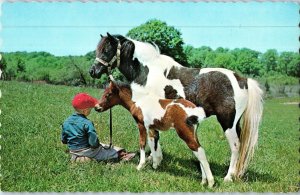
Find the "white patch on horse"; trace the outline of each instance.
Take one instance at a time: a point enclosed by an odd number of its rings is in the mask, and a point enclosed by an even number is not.
[[[144,117],[145,126],[147,127],[153,123],[154,119],[160,120],[165,114],[165,110],[160,106],[159,99],[160,99],[165,97],[165,93],[164,88],[157,86],[165,86],[169,85],[173,87],[177,92],[179,96],[185,98],[184,88],[179,79],[170,80],[166,78],[164,74],[164,70],[168,70],[175,65],[177,66],[181,66],[170,57],[161,54],[150,44],[132,40],[135,45],[134,58],[137,58],[140,62],[148,67],[149,71],[146,84],[142,86],[134,82],[131,84],[132,92],[132,99],[136,104],[142,110]]]
[[[185,98],[184,88],[179,79],[175,79],[171,80],[167,79],[164,74],[164,70],[170,71],[173,66],[182,67],[180,64],[175,61],[170,57],[165,55],[161,55],[157,49],[152,45],[148,43],[138,42],[140,41],[131,40],[135,45],[134,57],[132,58],[137,58],[141,63],[149,68],[146,86],[138,91],[146,91],[150,93],[156,94],[159,98],[165,97],[165,93],[164,88],[158,87],[156,86],[165,86],[169,85],[173,87],[181,97]],[[135,89],[132,90],[135,91]],[[139,95],[134,95],[137,96]]]
[[[160,54],[158,50],[150,44],[130,39],[128,40],[130,40],[134,43],[135,47],[134,55],[133,56],[133,61],[135,57],[136,58],[143,64],[146,65],[148,64],[146,63],[152,61],[160,56]]]
[[[137,84],[133,84],[131,85],[133,94],[132,95],[132,100],[135,102],[136,106],[140,108],[143,114],[144,120],[144,124],[147,128],[153,123],[154,119],[160,119],[164,116],[165,112],[165,111],[161,106],[159,102],[159,100],[160,98],[152,93],[151,93],[144,94],[139,92],[144,90],[139,89],[143,87]],[[133,93],[137,91],[139,93],[137,93]]]
[[[138,167],[137,165],[137,170],[141,170],[144,166],[146,161],[145,156],[145,150],[144,149],[140,149],[140,161]]]

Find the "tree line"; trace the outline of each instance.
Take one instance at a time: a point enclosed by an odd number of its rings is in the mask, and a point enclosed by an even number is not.
[[[249,77],[264,78],[266,83],[268,77],[270,82],[279,82],[278,78],[287,84],[295,83],[300,75],[300,57],[298,53],[294,52],[279,52],[275,49],[270,49],[265,52],[260,52],[246,48],[229,49],[220,47],[215,50],[207,46],[195,47],[189,45],[185,45],[179,30],[159,20],[151,20],[146,23],[132,29],[125,35],[140,41],[154,42],[160,49],[161,53],[172,57],[184,66],[197,68],[214,67],[227,68],[233,70]],[[44,81],[52,84],[75,85],[87,85],[92,86],[100,84],[95,80],[90,77],[88,71],[95,58],[95,51],[93,51],[81,56],[68,56],[58,57],[46,52],[16,52],[2,53],[2,57],[0,63],[0,68],[2,71],[2,79],[9,80],[36,81]],[[122,75],[116,70],[113,75],[118,79],[122,79]],[[106,75],[99,80],[102,85],[106,82]]]

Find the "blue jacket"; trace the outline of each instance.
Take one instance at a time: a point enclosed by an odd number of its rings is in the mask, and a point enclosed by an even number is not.
[[[62,133],[61,137],[62,143],[67,144],[69,149],[72,150],[76,150],[84,148],[95,148],[99,146],[99,142],[93,123],[83,115],[81,114],[75,113],[69,117],[65,120],[62,126]]]

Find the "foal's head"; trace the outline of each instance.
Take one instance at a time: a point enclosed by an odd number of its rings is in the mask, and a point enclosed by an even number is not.
[[[99,108],[95,109],[100,112],[101,112],[105,111],[110,108],[111,108],[116,105],[127,105],[130,100],[131,102],[132,93],[129,85],[124,83],[114,81],[111,81],[109,85],[105,90],[100,100],[99,104]]]

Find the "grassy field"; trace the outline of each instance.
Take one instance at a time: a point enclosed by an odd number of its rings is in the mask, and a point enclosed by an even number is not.
[[[73,112],[70,101],[77,92],[87,92],[99,98],[100,94],[100,89],[12,82],[0,82],[2,94],[0,101],[1,115],[0,114],[1,130],[1,191],[8,192],[39,192],[43,191],[48,192],[122,192],[126,191],[133,192],[266,192],[298,192],[299,186],[299,107],[295,102],[299,102],[299,98],[291,98],[271,99],[265,101],[264,114],[259,136],[259,147],[243,180],[232,183],[224,183],[223,179],[229,166],[230,150],[221,128],[214,117],[203,122],[198,130],[198,136],[205,149],[217,185],[212,189],[200,185],[201,173],[198,162],[193,154],[177,136],[174,130],[161,133],[161,144],[163,149],[164,159],[160,167],[155,171],[149,164],[141,171],[136,170],[139,156],[129,162],[110,163],[102,163],[91,162],[84,164],[70,164],[69,155],[65,152],[66,146],[60,143],[61,123]],[[130,151],[139,152],[138,137],[138,131],[133,120],[127,111],[120,107],[114,107],[113,112],[113,139],[114,145],[121,146]],[[99,137],[102,142],[109,142],[108,113],[99,114],[93,111],[90,117],[96,126]]]

